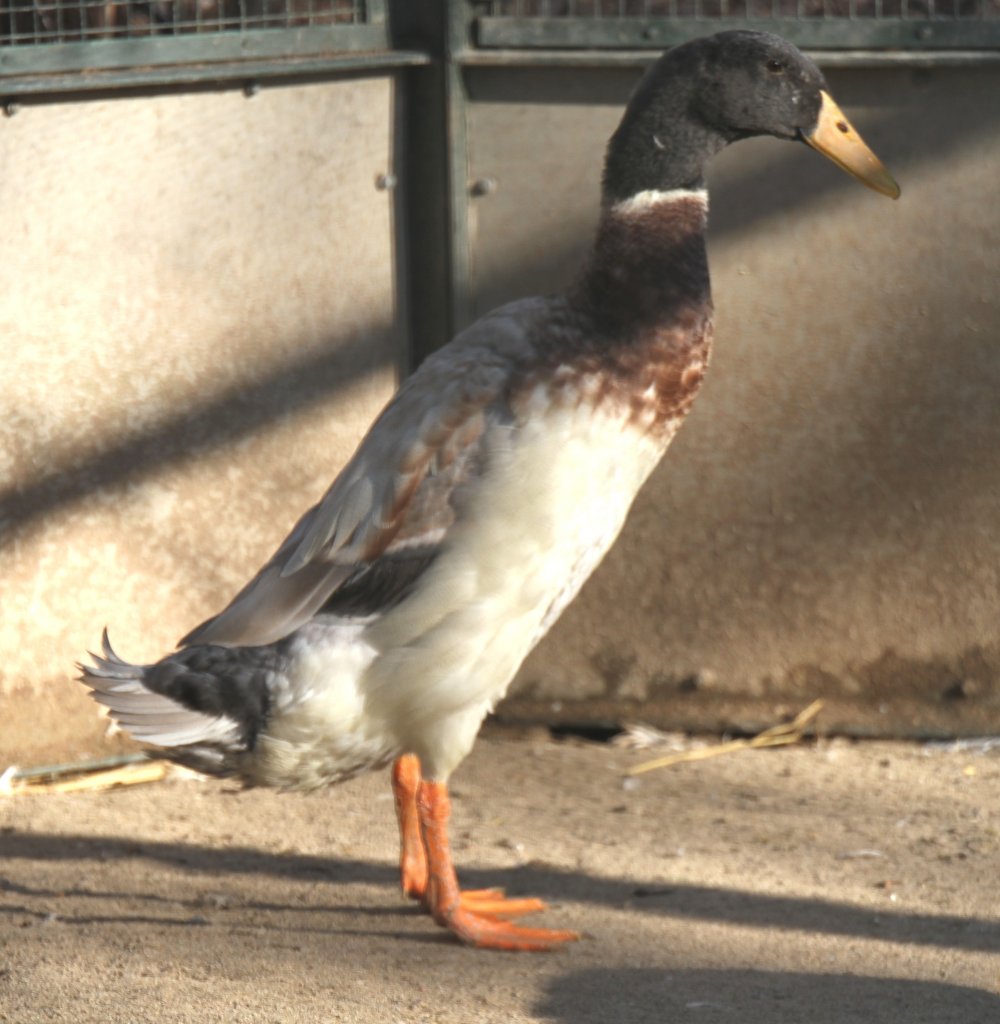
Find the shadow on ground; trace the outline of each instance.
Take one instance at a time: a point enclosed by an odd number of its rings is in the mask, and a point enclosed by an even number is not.
[[[676,1021],[744,1022],[748,1020],[766,1020],[773,1024],[801,1024],[805,1021],[856,1024],[903,1021],[907,1024],[942,1024],[947,1021],[981,1024],[1000,1019],[1000,997],[965,986],[896,978],[877,978],[841,974],[791,973],[750,970],[688,970],[674,971],[618,968],[571,972],[551,981],[545,996],[533,1010],[540,1016],[560,1022],[571,1021],[575,1024],[627,1023],[656,1020],[669,1024]]]
[[[607,879],[532,862],[516,869],[461,870],[463,883],[471,887],[502,886],[512,894],[527,893],[544,896],[548,900],[621,907],[627,905],[633,911],[675,918],[824,934],[856,936],[906,944],[975,951],[1000,952],[1000,923],[962,916],[880,911],[829,901],[755,893],[732,888],[691,885],[643,884],[642,880]],[[355,884],[397,886],[396,869],[369,861],[269,852],[246,847],[213,848],[196,844],[117,840],[112,838],[36,833],[16,833],[3,836],[3,860],[70,861],[139,858],[145,861],[180,866],[202,875],[252,874],[303,880],[324,880],[339,886]],[[334,915],[347,912],[385,914],[385,909],[312,904],[291,906],[265,903],[253,904],[258,910],[294,910]],[[0,891],[31,896],[56,895],[28,889],[0,877]],[[112,899],[118,894],[81,889],[68,895]],[[33,913],[29,908],[7,905],[0,912]],[[145,895],[141,900],[158,902],[157,895]]]

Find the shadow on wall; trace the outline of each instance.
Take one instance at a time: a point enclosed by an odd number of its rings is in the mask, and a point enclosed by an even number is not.
[[[1000,998],[985,991],[944,983],[838,974],[768,972],[756,970],[662,970],[617,968],[571,972],[552,983],[546,997],[533,1010],[547,1020],[587,1024],[672,1024],[679,1021],[708,1020],[721,1024],[766,1021],[770,1024],[870,1024],[874,1022],[904,1021],[908,1024],[940,1024],[944,1021],[984,1022],[1000,1015]]]
[[[603,637],[626,637],[629,649],[647,652],[632,681],[710,669],[721,679],[769,683],[798,662],[839,672],[847,658],[881,658],[889,646],[916,655],[960,652],[997,635],[995,503],[1000,499],[1000,347],[998,214],[983,201],[1000,143],[1000,102],[994,68],[841,70],[829,74],[832,91],[903,186],[898,204],[873,195],[810,149],[765,138],[732,146],[713,165],[709,240],[718,309],[714,364],[691,420],[639,499],[617,548],[522,675],[523,682],[552,681],[545,697],[586,677],[593,695],[601,683],[578,649],[599,650]],[[536,114],[525,77],[515,110],[503,109],[499,78],[478,116],[478,178],[512,153],[519,161],[477,207],[474,258],[481,309],[530,290],[542,293],[556,287],[578,264],[593,227],[581,197],[597,193],[599,157],[596,132],[613,128],[613,109],[602,106],[590,120],[575,120],[573,176],[555,185],[532,174],[537,123],[557,130],[573,85],[552,72],[538,89],[555,107]],[[518,233],[521,221],[536,208],[550,233],[534,228],[535,248]],[[527,138],[519,145],[490,144],[500,124]],[[620,595],[637,595],[622,613]]]
[[[175,408],[142,431],[120,437],[114,445],[73,457],[68,463],[45,466],[28,484],[0,489],[0,521],[4,532],[22,532],[39,527],[47,515],[107,488],[120,489],[258,433],[289,414],[325,404],[351,388],[358,380],[387,368],[388,360],[376,350],[373,354],[370,336],[385,333],[384,325],[374,326],[348,341],[340,339],[323,348],[311,344],[303,356],[262,377],[250,371],[246,378],[221,390],[213,390],[207,380],[204,398],[196,405],[186,404]]]
[[[32,105],[11,127],[1,201],[12,223],[3,277],[11,286],[0,313],[11,332],[27,385],[11,394],[29,396],[8,425],[0,467],[13,466],[14,481],[0,474],[0,531],[23,534],[55,512],[91,497],[102,487],[121,494],[128,485],[269,431],[298,412],[324,404],[397,362],[401,338],[392,323],[397,283],[391,259],[391,233],[397,198],[376,187],[376,175],[393,166],[397,129],[394,99],[397,78],[381,74],[272,85],[250,100],[237,89],[195,90]],[[39,137],[46,137],[45,159],[32,162]],[[66,175],[68,154],[75,174]]]
[[[271,375],[213,392],[207,381],[205,398],[195,407],[177,409],[142,432],[121,438],[115,445],[63,465],[45,467],[29,482],[0,493],[0,520],[7,532],[27,529],[61,506],[81,501],[99,488],[119,487],[253,434],[293,411],[330,401],[362,374],[384,367],[362,357],[367,343],[362,339],[287,363]],[[916,77],[930,106],[915,102],[904,112],[894,111],[880,123],[877,148],[905,185],[900,215],[915,217],[906,207],[906,172],[926,160],[940,161],[994,127],[995,111],[973,101],[953,105],[944,117],[932,85],[909,71],[885,72],[896,80]],[[801,173],[782,174],[779,181],[769,166],[734,177],[713,201],[712,243],[716,246],[735,234],[762,228],[778,211],[789,215],[828,195],[859,187],[840,175],[809,167],[804,160]],[[533,261],[510,266],[506,274],[493,275],[485,291],[497,300],[525,294],[523,283],[530,280],[534,292],[545,292],[563,282],[551,279],[554,266],[564,281],[566,268],[583,258],[578,249],[581,224],[568,224],[566,237],[549,239],[545,252],[538,252]],[[866,85],[861,72],[840,72],[832,76],[834,89],[845,108],[864,99]],[[914,301],[928,302],[935,288],[933,282],[913,280]],[[971,98],[981,94],[982,81],[971,77],[966,84]],[[515,74],[508,82],[512,101],[519,96]],[[881,401],[879,391],[872,391],[872,400]],[[933,137],[924,122],[933,121]],[[924,338],[921,344],[933,344],[934,338]]]

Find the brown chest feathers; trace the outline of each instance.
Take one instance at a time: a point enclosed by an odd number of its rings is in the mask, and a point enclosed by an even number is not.
[[[712,333],[712,308],[704,234],[707,204],[703,193],[681,193],[675,198],[620,204],[604,212],[592,257],[567,297],[569,317],[564,334],[544,347],[553,399],[613,405],[626,410],[630,424],[654,434],[671,436],[692,405],[709,363]]]

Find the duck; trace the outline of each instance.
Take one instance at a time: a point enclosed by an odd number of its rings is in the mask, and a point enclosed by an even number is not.
[[[81,666],[81,680],[119,726],[161,755],[208,775],[237,778],[247,785],[308,791],[389,766],[400,837],[401,890],[462,943],[486,949],[538,952],[562,947],[580,936],[571,930],[530,926],[520,919],[546,907],[542,899],[508,897],[501,889],[461,890],[449,846],[449,778],[471,749],[485,717],[505,694],[516,672],[612,546],[635,498],[690,411],[708,367],[714,332],[706,240],[706,169],[713,156],[731,143],[761,135],[807,144],[876,192],[897,199],[900,188],[835,103],[817,65],[787,41],[762,31],[726,31],[679,44],[656,59],[635,90],[606,149],[597,235],[577,277],[561,294],[514,301],[480,318],[426,360],[402,383],[320,501],[303,515],[272,556],[222,611],[188,633],[161,661],[140,666],[119,658],[103,634],[102,653]]]

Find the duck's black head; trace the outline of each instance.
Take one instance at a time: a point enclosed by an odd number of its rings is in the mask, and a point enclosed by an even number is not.
[[[614,203],[645,191],[703,187],[706,166],[710,158],[727,144],[744,138],[768,134],[779,138],[806,141],[874,189],[897,197],[898,188],[830,98],[822,73],[810,59],[785,40],[764,32],[730,31],[690,41],[665,53],[651,68],[635,92],[608,147],[604,180],[605,202]]]

